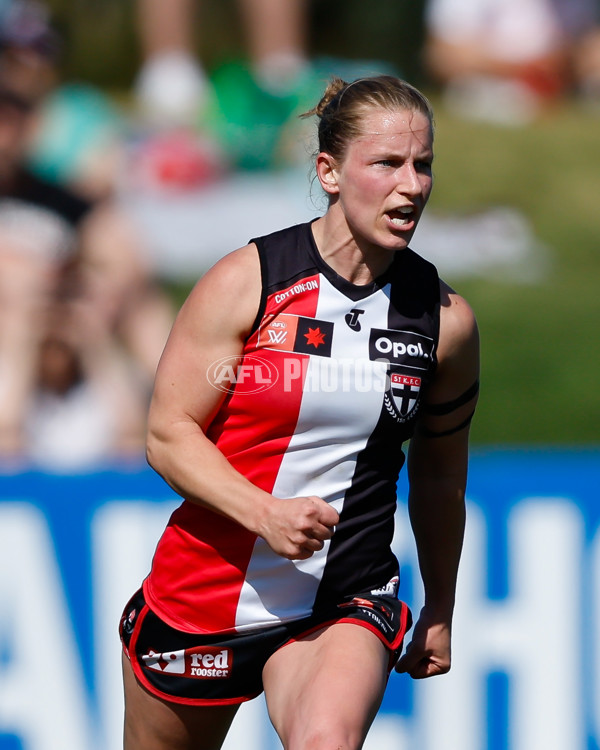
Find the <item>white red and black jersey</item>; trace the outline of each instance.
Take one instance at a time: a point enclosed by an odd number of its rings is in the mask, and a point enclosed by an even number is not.
[[[290,561],[274,553],[263,540],[232,521],[186,500],[174,513],[160,541],[144,588],[148,603],[169,624],[183,630],[213,632],[261,627],[307,616],[322,606],[362,592],[385,589],[391,581],[397,581],[398,564],[391,550],[398,476],[404,460],[401,444],[411,436],[423,394],[435,371],[439,321],[439,281],[436,268],[409,249],[398,251],[389,270],[372,284],[356,286],[336,274],[322,259],[316,247],[310,224],[301,224],[256,240],[262,269],[262,298],[259,313],[234,374],[229,364],[216,363],[208,378],[228,393],[207,434],[236,469],[256,485],[280,498],[315,495],[332,504],[341,516],[332,539],[308,560]]]

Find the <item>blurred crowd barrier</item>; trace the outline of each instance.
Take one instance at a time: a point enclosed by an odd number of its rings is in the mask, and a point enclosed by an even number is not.
[[[365,746],[367,750],[523,750],[596,750],[600,744],[600,651],[596,640],[600,625],[600,507],[596,499],[600,482],[599,450],[521,450],[474,451],[470,472],[467,532],[460,577],[454,635],[454,667],[448,676],[420,682],[392,673],[382,709]],[[120,750],[122,709],[117,625],[123,606],[148,569],[156,541],[178,500],[154,472],[142,467],[65,475],[32,472],[3,474],[0,483],[0,750]],[[242,706],[226,744],[227,750],[275,750],[279,745],[269,725],[261,699]],[[408,527],[404,479],[400,484],[395,550],[401,564],[401,593],[414,610],[421,600],[413,541]]]

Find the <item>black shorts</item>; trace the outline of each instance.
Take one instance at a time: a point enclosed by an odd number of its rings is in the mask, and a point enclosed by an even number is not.
[[[413,623],[409,607],[396,598],[369,594],[359,596],[335,606],[331,610],[292,622],[239,633],[197,634],[177,630],[166,624],[149,608],[140,589],[128,603],[120,622],[119,631],[125,652],[140,683],[155,696],[176,703],[194,705],[239,704],[262,693],[262,670],[270,656],[280,648],[330,624],[348,622],[363,626],[377,635],[390,652],[389,671],[401,652],[404,635]]]

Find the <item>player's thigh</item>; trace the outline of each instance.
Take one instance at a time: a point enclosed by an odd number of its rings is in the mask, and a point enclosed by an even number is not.
[[[389,653],[378,637],[369,630],[356,624],[338,623],[285,646],[272,655],[262,672],[267,704],[272,722],[287,750],[317,750],[334,747],[344,750],[356,750],[360,747],[381,703],[388,676]]]
[[[190,706],[166,702],[154,696],[141,686],[135,677],[129,660],[123,656],[123,673],[125,705],[124,750],[219,750],[239,706]]]

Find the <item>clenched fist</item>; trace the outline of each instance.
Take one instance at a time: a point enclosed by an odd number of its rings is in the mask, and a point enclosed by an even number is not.
[[[310,558],[316,551],[323,549],[325,541],[332,538],[335,526],[339,521],[339,514],[335,509],[319,497],[309,496],[286,499],[274,499],[261,525],[260,534],[275,552],[285,558],[301,560]]]

